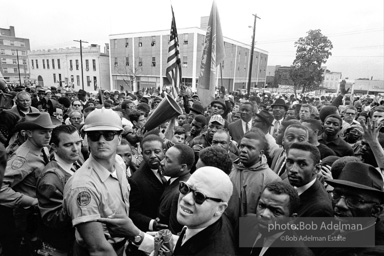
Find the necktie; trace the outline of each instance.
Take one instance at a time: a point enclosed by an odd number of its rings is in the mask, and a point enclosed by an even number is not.
[[[274,127],[272,136],[277,133],[280,125],[280,121],[278,120],[276,120],[274,124]]]
[[[49,159],[45,151],[45,148],[44,148],[41,150],[42,154],[43,160],[46,166],[49,162]]]
[[[251,255],[259,255],[263,247],[264,241],[264,237],[262,236],[256,241],[255,242],[253,246],[251,251]]]
[[[249,122],[246,122],[245,127],[246,125],[246,130],[245,128],[246,134],[249,130]]]
[[[168,181],[167,180],[161,172],[162,171],[158,170],[159,177],[160,177],[162,182],[164,186],[166,186]]]

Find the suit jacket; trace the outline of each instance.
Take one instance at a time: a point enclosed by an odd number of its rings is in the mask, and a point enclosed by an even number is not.
[[[229,133],[233,140],[235,140],[239,144],[244,135],[244,133],[242,125],[242,120],[240,119],[230,124],[229,125],[228,127]]]
[[[300,206],[297,212],[299,217],[332,217],[333,213],[332,202],[329,195],[322,184],[316,179],[315,183],[309,188],[300,195]]]
[[[20,109],[16,106],[18,105],[15,105],[9,110],[8,111],[13,113],[19,116],[19,117],[23,117],[26,115],[22,112],[18,110]],[[29,109],[29,113],[39,113],[40,111],[36,108],[32,106]]]
[[[168,186],[165,189],[160,199],[159,213],[158,214],[161,223],[166,224],[168,225],[170,218],[173,201],[175,197],[178,199],[179,195],[179,187],[180,181],[186,181],[190,178],[190,173],[186,173],[188,174],[179,177],[175,180]]]
[[[129,182],[131,186],[130,198],[130,216],[135,225],[144,232],[149,230],[149,225],[150,221],[158,216],[158,207],[159,209],[161,195],[163,194],[165,186],[155,175],[149,167],[144,161],[139,169],[129,178]]]
[[[229,256],[236,255],[235,241],[232,226],[224,214],[220,219],[189,239],[182,245],[181,244],[185,231],[182,232],[176,245],[173,256],[187,255],[192,256],[213,256],[211,255],[220,256],[225,255]]]

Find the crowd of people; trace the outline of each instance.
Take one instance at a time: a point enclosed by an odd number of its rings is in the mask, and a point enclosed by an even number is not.
[[[2,85],[0,89],[0,236],[1,256],[34,255],[279,255],[384,255],[384,99],[365,95],[353,98],[347,105],[343,104],[344,89],[335,97],[258,93],[248,97],[220,92],[207,108],[202,105],[197,94],[183,89],[175,102],[180,105],[181,113],[175,112],[171,120],[163,120],[166,93],[154,90],[133,92],[103,91],[94,96],[82,90],[71,94],[62,89],[35,87],[13,87]],[[363,236],[368,229],[374,233],[373,246],[322,246],[314,248],[302,242],[284,243],[279,238],[292,232],[273,232],[266,227],[271,223],[284,221],[290,217],[367,218],[363,230],[342,233],[347,238]],[[257,218],[256,225],[248,225],[246,232],[240,223],[243,217]],[[160,234],[173,233],[160,244]]]

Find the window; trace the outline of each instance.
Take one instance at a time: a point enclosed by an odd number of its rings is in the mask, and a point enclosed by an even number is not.
[[[0,49],[0,54],[5,54],[5,49]]]
[[[20,46],[23,47],[25,47],[25,43],[24,42],[20,42]]]
[[[14,41],[10,41],[10,45],[13,46],[14,46]]]
[[[70,69],[72,72],[73,68],[73,62],[74,61],[70,60]]]
[[[24,66],[25,65],[27,64],[27,60],[25,59],[22,60]]]
[[[155,67],[156,65],[156,57],[152,57],[152,67]]]
[[[4,43],[3,39],[0,39],[0,45],[3,45]]]
[[[70,80],[71,78],[71,83],[73,86],[74,82],[74,75],[71,75]]]
[[[3,73],[6,73],[4,74],[8,73],[8,72],[7,68],[4,68],[3,71]]]
[[[95,75],[93,78],[94,90],[97,90],[97,78]]]
[[[47,61],[47,69],[51,68],[49,66],[49,60],[47,59],[46,63]]]
[[[156,42],[156,37],[154,36],[152,36],[152,39],[151,46],[155,46]]]
[[[80,76],[78,75],[76,76],[77,86],[80,86]]]
[[[76,64],[76,70],[79,70],[79,60],[75,60]]]
[[[142,66],[143,64],[142,59],[143,58],[139,57],[139,61],[138,66]]]
[[[2,64],[6,64],[6,59],[5,58],[1,58],[1,62]]]
[[[125,42],[125,47],[127,48],[129,46],[128,37]]]
[[[86,71],[89,71],[89,61],[90,60],[86,59]]]
[[[224,69],[224,59],[222,62],[221,68]]]
[[[13,69],[14,72],[12,73],[18,73],[18,69],[16,68]]]
[[[36,58],[35,62],[36,60],[36,69],[38,69],[39,68],[38,61]]]
[[[11,50],[12,55],[16,55],[16,51],[15,50]]]
[[[188,66],[188,57],[187,56],[183,56],[183,60],[182,67],[185,68]]]
[[[13,59],[13,64],[17,64],[17,60],[15,59]]]
[[[43,59],[42,61],[43,65],[43,69],[45,69],[45,60]]]
[[[53,74],[53,80],[55,84],[56,82],[56,74]]]
[[[23,51],[21,52],[24,57],[26,55],[26,51]]]
[[[183,39],[183,44],[186,45],[188,44],[188,34],[184,34]]]
[[[58,69],[61,69],[60,63],[60,59],[57,59],[57,63]]]
[[[125,65],[128,66],[129,66],[129,57],[126,57],[126,60]]]
[[[91,83],[90,76],[87,76],[87,85],[89,88]]]
[[[92,61],[93,69],[93,71],[96,71],[96,61],[94,58]]]
[[[53,58],[52,61],[52,69],[55,69],[55,62]]]
[[[114,66],[117,67],[118,65],[118,59],[116,56],[114,59]]]
[[[139,37],[139,41],[138,46],[141,47],[142,47],[142,37]]]
[[[31,66],[33,70],[34,68],[34,60],[32,58],[31,62]]]
[[[58,74],[59,82],[63,81],[62,80],[61,74]]]

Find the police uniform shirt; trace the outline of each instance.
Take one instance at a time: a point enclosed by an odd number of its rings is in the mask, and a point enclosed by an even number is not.
[[[38,148],[28,140],[27,140],[16,150],[7,163],[3,184],[0,191],[0,205],[1,205],[13,208],[18,206],[23,207],[31,206],[36,200],[36,186],[37,180],[46,164],[42,155],[41,148]]]
[[[116,176],[110,172],[101,165],[90,155],[89,159],[84,163],[80,169],[76,171],[66,184],[64,191],[64,206],[72,220],[73,226],[83,223],[95,221],[101,217],[105,218],[118,213],[129,213],[129,196],[130,188],[125,173],[125,165],[121,157],[116,155],[115,169]],[[103,224],[104,233],[111,243],[116,243],[121,241],[125,238],[111,238],[105,225]],[[76,240],[82,245],[82,239],[76,230]]]

